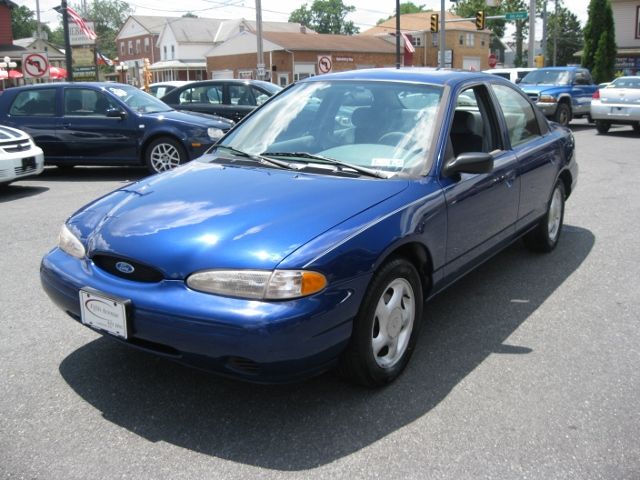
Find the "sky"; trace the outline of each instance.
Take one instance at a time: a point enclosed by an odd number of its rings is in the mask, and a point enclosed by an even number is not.
[[[200,17],[225,18],[244,18],[250,20],[255,20],[255,0],[180,0],[180,2],[161,2],[157,0],[132,0],[127,2],[135,10],[134,14],[143,15],[166,16],[181,16],[185,13],[191,12]],[[347,20],[353,21],[362,31],[374,26],[379,19],[388,17],[394,13],[395,5],[395,0],[343,0],[343,4],[355,6],[356,10],[347,16]],[[310,5],[313,0],[261,0],[262,12],[262,18],[266,21],[287,21],[289,15],[292,11],[305,4]],[[60,0],[12,0],[19,5],[25,5],[35,12],[37,1],[40,7],[41,21],[47,23],[52,29],[56,28],[61,18],[52,8],[60,4]],[[577,16],[583,26],[587,19],[588,0],[561,0],[563,4]],[[426,9],[440,10],[441,6],[441,0],[413,0],[416,5],[425,5]],[[92,0],[68,0],[71,5],[79,4],[83,1],[89,2]],[[445,0],[445,9],[449,9],[455,4],[449,0]],[[552,10],[554,6],[554,0],[548,0],[548,10]],[[541,26],[538,25],[536,38],[541,38]]]

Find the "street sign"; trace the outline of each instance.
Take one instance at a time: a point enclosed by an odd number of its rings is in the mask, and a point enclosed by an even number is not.
[[[49,78],[49,66],[48,57],[46,53],[31,53],[22,55],[22,65],[23,73],[25,78]]]
[[[507,21],[520,20],[524,20],[528,18],[528,12],[526,11],[518,11],[514,12],[508,12],[505,14],[505,18]]]
[[[323,74],[328,73],[332,71],[332,60],[331,56],[325,55],[319,55],[318,58],[318,62],[317,62],[319,74]]]

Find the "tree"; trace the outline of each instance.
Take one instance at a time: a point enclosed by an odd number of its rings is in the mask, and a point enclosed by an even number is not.
[[[354,6],[347,6],[340,0],[314,0],[310,8],[305,4],[292,12],[289,18],[288,22],[297,22],[319,33],[340,34],[344,34],[351,35],[359,32],[359,28],[351,21],[345,21],[346,14],[356,11]]]
[[[419,13],[427,11],[425,8],[425,5],[417,5],[412,2],[405,2],[400,4],[400,15],[407,14]],[[378,20],[377,24],[382,23],[390,19],[395,17],[395,12],[386,18]]]
[[[186,12],[188,13],[183,14],[182,17],[187,18],[198,18],[198,16],[191,12]]]
[[[615,30],[611,5],[609,0],[591,0],[588,9],[588,19],[584,31],[584,46],[582,60],[582,66],[591,70],[593,75],[594,80],[598,83],[611,80],[614,76],[615,59],[617,51],[615,40]]]
[[[559,7],[557,14],[555,12],[550,14],[547,21],[547,30],[549,39],[547,42],[545,54],[547,59],[551,61],[554,57],[554,51],[553,36],[557,34],[556,65],[566,65],[570,63],[575,63],[574,53],[580,50],[583,45],[583,38],[581,25],[576,15],[564,7]]]
[[[11,22],[13,37],[15,39],[25,38],[33,36],[33,34],[37,29],[37,21],[35,18],[35,13],[25,6],[23,5],[13,8],[11,11]]]

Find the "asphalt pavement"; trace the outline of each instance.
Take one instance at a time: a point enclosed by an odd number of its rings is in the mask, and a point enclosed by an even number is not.
[[[301,383],[283,386],[258,386],[219,378],[129,348],[80,326],[55,307],[39,286],[39,259],[55,244],[61,223],[76,209],[95,198],[147,174],[143,169],[105,168],[46,169],[42,176],[0,189],[0,475],[3,479],[374,479],[640,479],[640,284],[640,138],[627,127],[615,127],[606,135],[599,135],[583,120],[573,121],[580,169],[579,184],[567,204],[564,231],[557,250],[547,255],[532,254],[517,242],[427,304],[418,347],[406,372],[393,385],[377,391],[351,386],[332,373]]]

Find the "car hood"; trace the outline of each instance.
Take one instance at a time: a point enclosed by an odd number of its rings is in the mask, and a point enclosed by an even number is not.
[[[519,86],[524,92],[529,93],[535,93],[540,94],[547,93],[549,94],[555,92],[565,91],[571,88],[570,86],[566,85],[540,84],[524,84],[520,83]]]
[[[79,211],[68,222],[69,227],[85,243],[89,258],[96,253],[104,253],[140,262],[161,269],[166,278],[181,279],[195,271],[210,268],[275,268],[284,258],[309,241],[353,216],[401,192],[409,185],[407,179],[389,180],[365,178],[348,178],[329,175],[313,175],[297,172],[264,168],[203,163],[196,161],[177,169],[131,185],[113,193]]]
[[[212,127],[227,130],[233,126],[234,122],[228,119],[222,117],[211,115],[199,115],[191,112],[187,112],[172,110],[167,111],[147,114],[145,114],[147,117],[156,119],[158,121],[178,122],[183,124],[208,128]]]

